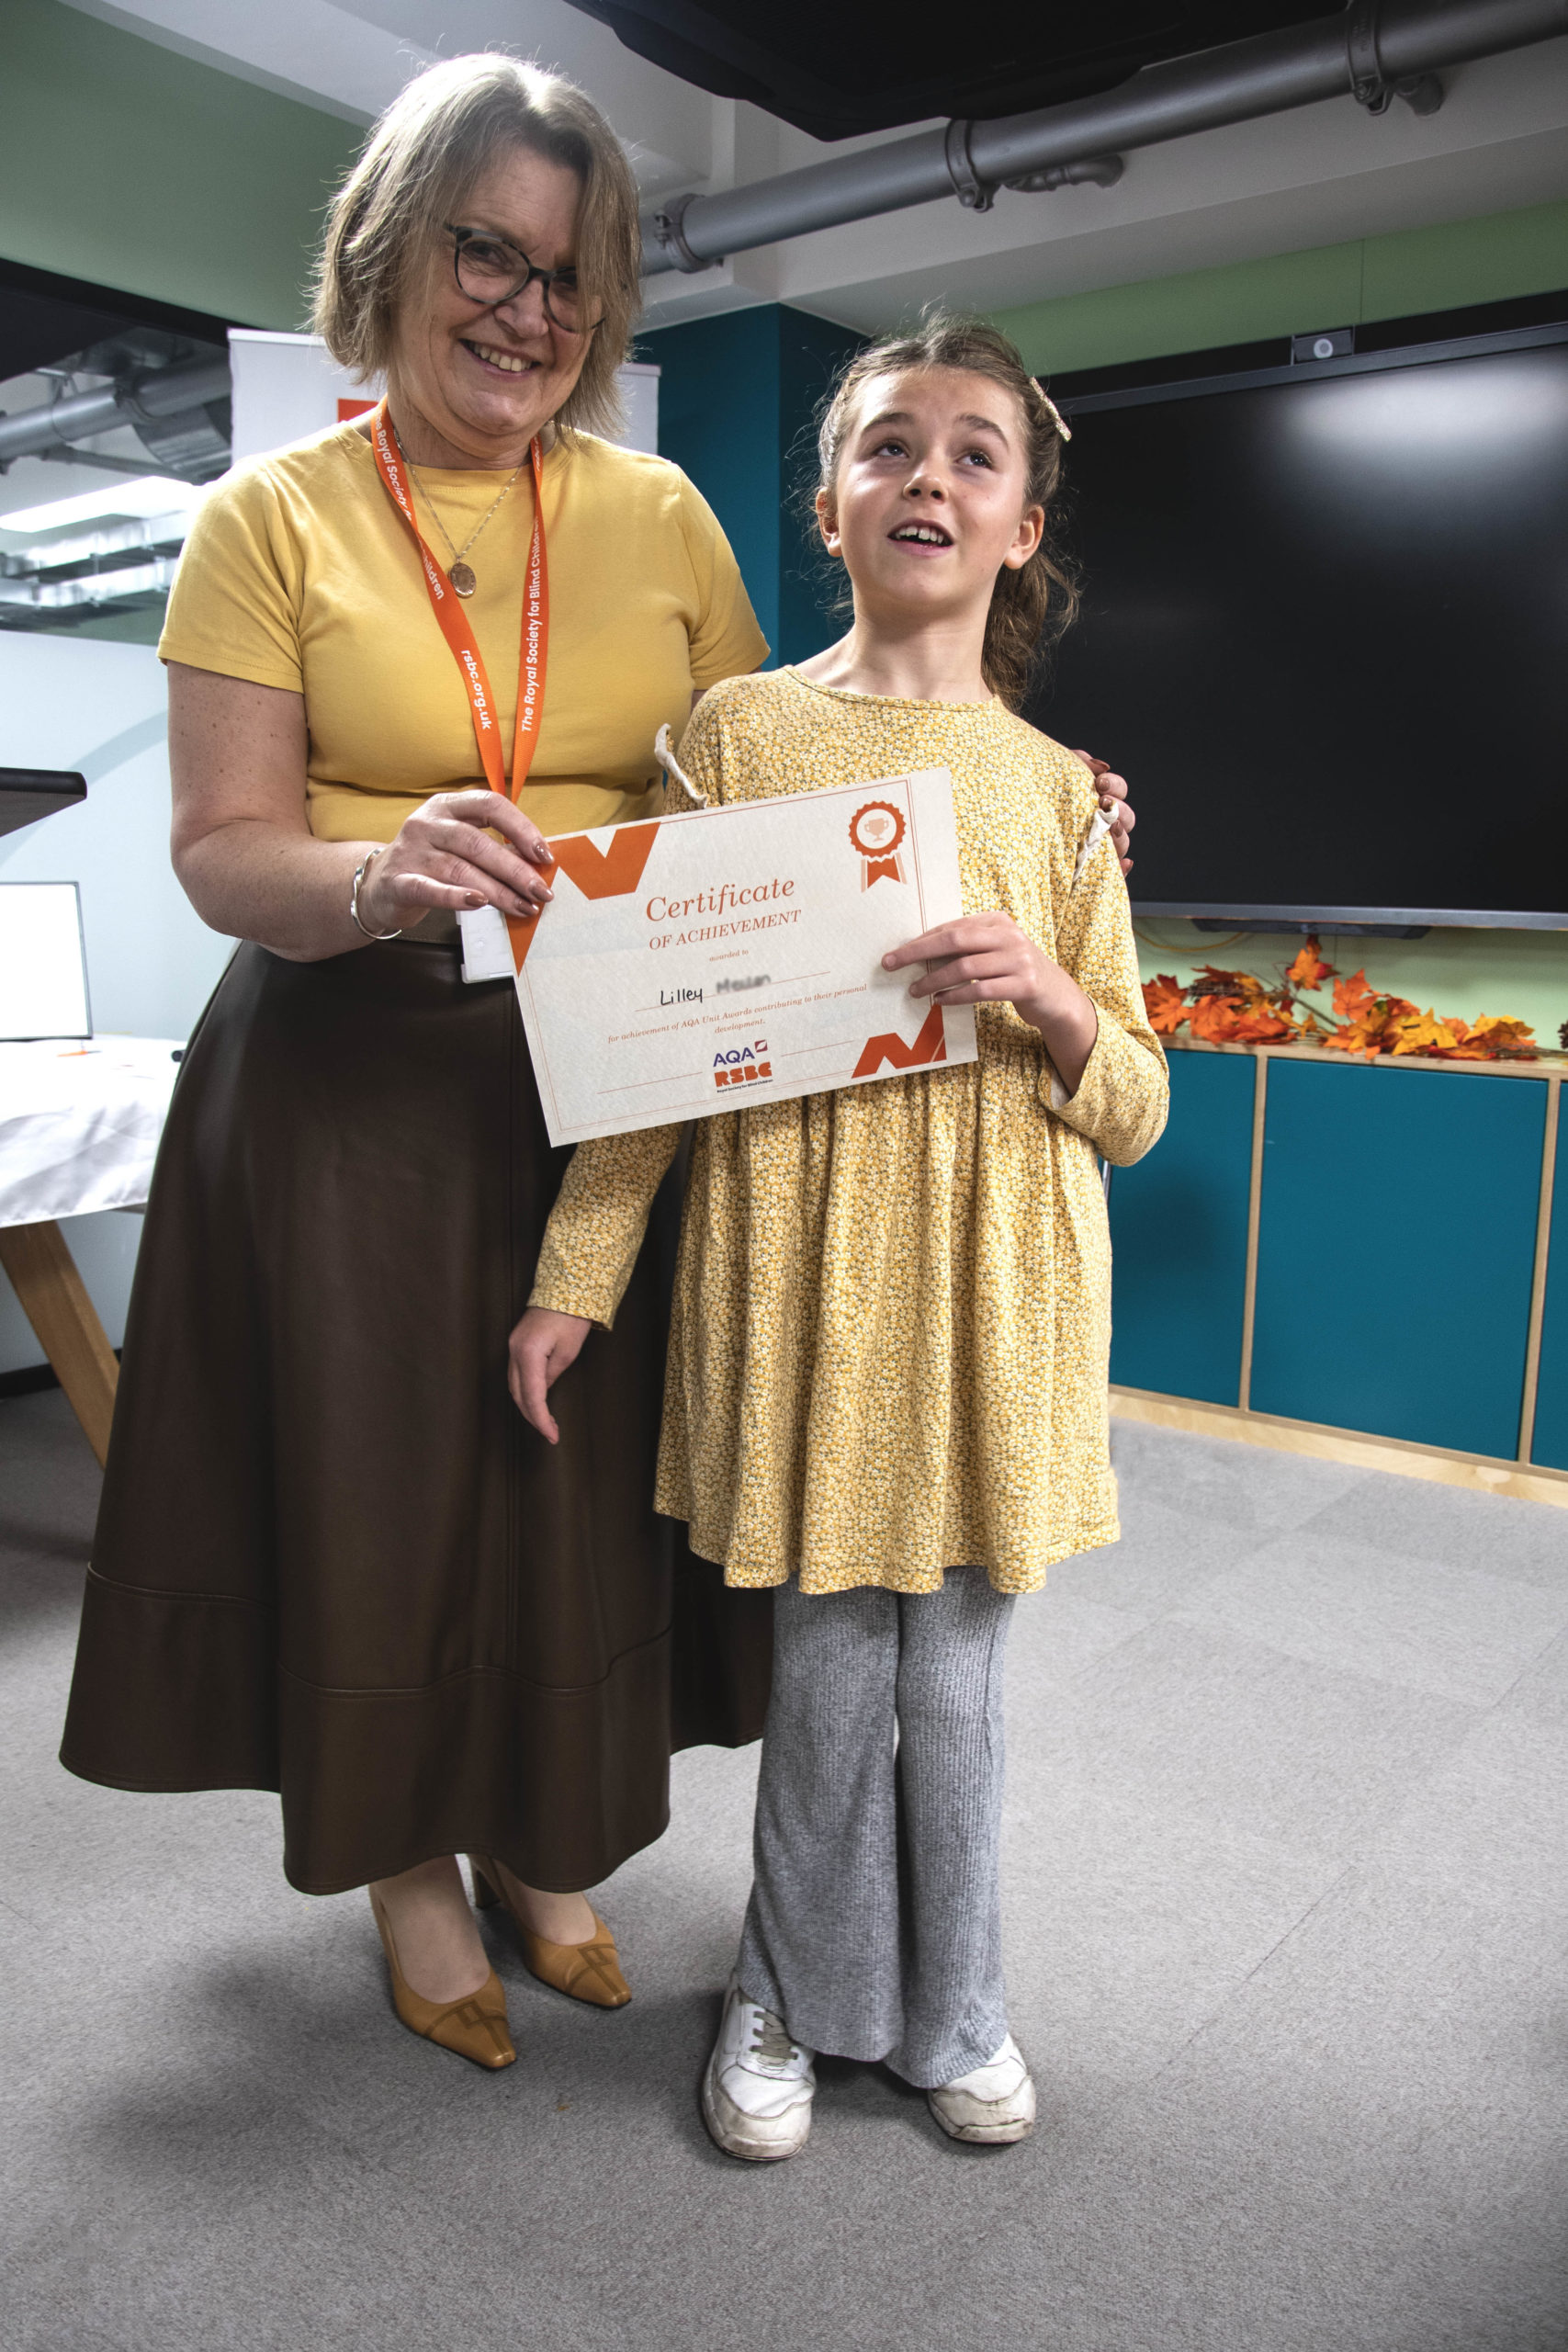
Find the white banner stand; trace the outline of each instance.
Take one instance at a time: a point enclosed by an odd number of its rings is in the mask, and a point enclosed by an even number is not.
[[[382,395],[380,379],[360,383],[329,356],[322,340],[310,334],[230,328],[229,336],[232,396],[232,459],[233,463],[274,450],[369,410]],[[634,362],[617,371],[628,423],[620,441],[627,447],[657,455],[659,366]]]

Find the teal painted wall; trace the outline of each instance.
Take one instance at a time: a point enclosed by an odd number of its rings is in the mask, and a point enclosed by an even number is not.
[[[1110,1211],[1116,1279],[1110,1376],[1118,1385],[1235,1407],[1239,1397],[1251,1167],[1255,1065],[1250,1057],[1174,1053],[1169,1058],[1170,1112],[1158,1148],[1138,1164],[1111,1171]]]
[[[5,0],[0,8],[0,252],[16,262],[256,326],[297,329],[305,315],[304,282],[330,191],[357,152],[364,132],[335,117],[243,82],[50,0]]]
[[[1568,1471],[1568,1135],[1560,1124],[1537,1402],[1531,1460],[1540,1464]]]
[[[1546,1109],[1546,1084],[1501,1076],[1272,1061],[1269,1069],[1250,1405],[1253,1410],[1507,1459],[1518,1445]],[[1337,1204],[1353,1202],[1365,1212],[1346,1216]]]
[[[1519,1440],[1548,1091],[1544,1079],[1285,1060],[1269,1063],[1250,1402],[1255,1411],[1512,1460]],[[1145,1161],[1112,1172],[1110,1204],[1116,1267],[1111,1378],[1120,1385],[1233,1406],[1238,1403],[1255,1058],[1175,1051],[1170,1057],[1172,1101],[1168,1134]],[[1537,1464],[1568,1469],[1568,1289],[1558,1276],[1568,1259],[1568,1187],[1559,1158],[1533,1456]],[[1348,1217],[1336,1206],[1349,1199],[1366,1211]]]
[[[1037,373],[1064,372],[1377,320],[1396,318],[1568,288],[1568,200],[1051,299],[992,313]]]
[[[779,574],[781,520],[779,494],[780,395],[776,306],[764,306],[699,321],[638,338],[637,356],[660,364],[659,453],[681,466],[707,499],[730,541],[764,635],[776,652],[779,641]]]
[[[852,332],[784,305],[764,305],[648,334],[637,342],[638,356],[660,365],[660,450],[685,470],[713,506],[735,552],[774,662],[797,661],[819,650],[842,628],[829,612],[837,589],[817,555],[802,511],[801,491],[810,485],[815,413],[839,367],[861,344]]]
[[[848,616],[835,613],[834,607],[847,592],[847,576],[825,557],[810,507],[818,478],[816,441],[820,407],[848,359],[861,347],[863,338],[854,333],[785,305],[778,311],[781,396],[781,507],[780,659],[785,662],[806,659],[841,634]]]

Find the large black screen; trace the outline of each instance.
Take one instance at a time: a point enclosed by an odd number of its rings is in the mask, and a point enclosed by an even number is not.
[[[1288,379],[1075,409],[1068,463],[1086,587],[1084,612],[1028,715],[1055,735],[1101,752],[1129,773],[1141,821],[1131,888],[1140,912],[1568,925],[1568,342]]]

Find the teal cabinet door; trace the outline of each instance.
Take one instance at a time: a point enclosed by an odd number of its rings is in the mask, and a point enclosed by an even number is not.
[[[1511,1460],[1518,1441],[1546,1104],[1544,1080],[1276,1060],[1269,1065],[1250,1404],[1260,1411]]]
[[[1557,1148],[1557,1164],[1549,1246],[1547,1281],[1531,1458],[1534,1464],[1568,1471],[1568,1136],[1560,1125]]]
[[[1110,1379],[1119,1385],[1233,1407],[1238,1402],[1245,1285],[1255,1065],[1252,1057],[1177,1051],[1170,1055],[1171,1105],[1168,1128],[1154,1150],[1134,1167],[1112,1170],[1110,1207],[1113,1251],[1113,1325]]]

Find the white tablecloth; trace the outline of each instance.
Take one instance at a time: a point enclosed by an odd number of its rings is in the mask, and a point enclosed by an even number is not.
[[[147,1199],[153,1162],[178,1066],[174,1057],[182,1041],[104,1036],[85,1046],[65,1040],[0,1044],[0,1227],[138,1205]]]

